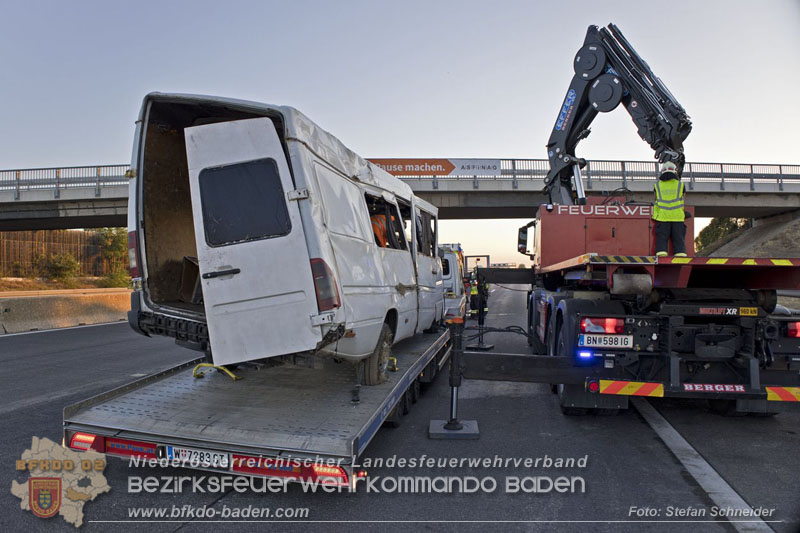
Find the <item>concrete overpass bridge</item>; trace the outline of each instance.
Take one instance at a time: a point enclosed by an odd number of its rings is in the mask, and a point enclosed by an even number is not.
[[[125,174],[128,164],[73,167],[0,170],[0,230],[80,228],[126,225],[128,188]],[[441,219],[534,218],[537,207],[546,200],[541,191],[549,163],[543,159],[488,159],[468,161],[487,161],[492,171],[459,172],[441,176],[430,174],[403,175],[402,171],[395,172],[419,195],[439,207]],[[720,163],[693,162],[686,165],[683,176],[687,192],[687,204],[695,206],[697,217],[725,216],[759,218],[800,210],[800,165]],[[652,189],[658,170],[656,162],[590,160],[583,173],[587,194],[600,196],[622,188],[636,201],[652,201]]]

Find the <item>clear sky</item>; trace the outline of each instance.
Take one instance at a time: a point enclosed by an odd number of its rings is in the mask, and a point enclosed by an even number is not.
[[[686,143],[687,158],[693,161],[800,162],[800,102],[797,97],[800,80],[800,4],[797,0],[624,2],[596,1],[402,1],[138,1],[134,2],[3,0],[0,63],[3,67],[0,114],[0,168],[117,163],[129,160],[134,121],[143,95],[152,90],[211,94],[293,105],[364,157],[541,157],[572,74],[572,61],[590,24],[616,23],[691,115],[695,128]],[[637,135],[627,113],[621,108],[594,121],[593,134],[579,146],[578,155],[589,158],[652,160],[652,151]],[[496,261],[517,261],[515,234],[519,221],[443,221],[440,242],[462,241],[468,254],[490,253]]]

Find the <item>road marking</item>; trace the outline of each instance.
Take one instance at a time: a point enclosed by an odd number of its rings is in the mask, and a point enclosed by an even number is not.
[[[148,374],[142,373],[136,373],[129,375],[132,377],[143,377],[147,375]]]
[[[67,388],[61,390],[57,392],[51,392],[5,404],[0,407],[0,415],[5,415],[20,410],[29,408],[44,403],[58,400],[81,393],[91,393],[95,391],[102,392],[109,387],[115,387],[126,383],[125,377],[116,377],[111,379],[97,381],[90,383]]]
[[[686,440],[649,402],[641,398],[631,398],[630,401],[637,410],[689,473],[717,506],[721,508],[748,509],[753,509]],[[729,521],[738,532],[774,532],[767,523],[754,516],[753,519],[746,522]]]
[[[83,325],[68,327],[48,329],[6,334],[0,334],[0,339],[8,337],[37,334],[42,333],[56,332],[68,330],[114,325],[125,323],[122,319],[118,321],[95,324]]]

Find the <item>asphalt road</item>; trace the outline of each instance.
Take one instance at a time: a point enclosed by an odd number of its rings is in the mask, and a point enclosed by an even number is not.
[[[469,476],[497,481],[495,491],[468,493],[394,493],[391,483],[352,494],[309,494],[292,485],[286,493],[268,494],[245,492],[154,494],[130,493],[129,478],[139,476],[203,475],[186,469],[131,468],[124,461],[112,459],[104,472],[113,490],[84,506],[86,531],[125,530],[169,531],[262,530],[266,524],[254,522],[206,523],[201,519],[142,523],[129,522],[130,509],[142,507],[209,506],[218,509],[266,508],[308,508],[308,521],[267,525],[278,529],[454,529],[649,531],[735,531],[727,521],[709,517],[713,502],[639,414],[633,409],[614,417],[564,417],[547,385],[469,381],[461,388],[461,417],[478,420],[481,435],[478,441],[444,441],[427,439],[428,420],[447,417],[449,394],[446,376],[440,376],[396,429],[383,428],[370,445],[363,460],[430,457],[443,458],[541,459],[538,469],[521,466],[405,468],[368,467],[370,479],[388,480],[397,476]],[[4,531],[68,531],[74,529],[59,517],[43,520],[19,509],[19,500],[9,492],[12,478],[22,482],[28,475],[14,471],[14,462],[35,436],[61,441],[62,407],[193,357],[195,353],[176,347],[169,339],[139,337],[123,323],[0,338],[3,446],[0,450],[0,486],[0,528]],[[800,461],[800,414],[782,414],[773,418],[726,418],[710,413],[702,403],[653,401],[654,405],[720,475],[752,506],[774,509],[772,529],[788,532],[800,530]],[[489,321],[492,326],[523,325],[525,293],[495,287],[491,295]],[[584,492],[508,492],[506,482],[527,476],[583,478]],[[527,344],[521,336],[494,333],[488,339],[502,352],[528,352]],[[579,458],[586,457],[586,467],[558,468],[541,464],[548,458]],[[706,517],[669,517],[669,508],[706,511]],[[630,508],[648,509],[657,516],[632,516]]]

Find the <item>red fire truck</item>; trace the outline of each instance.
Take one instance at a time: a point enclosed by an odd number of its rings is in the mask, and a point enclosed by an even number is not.
[[[535,279],[528,301],[528,337],[534,353],[548,357],[511,358],[484,354],[466,354],[466,376],[552,382],[565,415],[579,415],[591,410],[608,414],[627,407],[629,396],[667,396],[708,399],[713,409],[727,414],[746,413],[769,415],[800,406],[800,317],[777,305],[776,290],[800,288],[800,258],[696,257],[689,241],[688,257],[656,257],[652,204],[632,201],[630,191],[615,190],[600,198],[585,198],[581,175],[585,161],[575,156],[575,146],[589,134],[588,127],[599,112],[610,112],[621,103],[631,115],[640,136],[652,147],[659,162],[673,161],[681,171],[684,164],[683,142],[691,130],[691,121],[684,110],[613,23],[606,28],[590,27],[574,62],[575,73],[548,143],[550,170],[545,181],[549,203],[540,206],[535,220],[519,230],[519,251],[533,258]],[[488,270],[480,272],[490,282],[513,281],[514,273]],[[687,208],[687,235],[693,235],[692,208]]]

